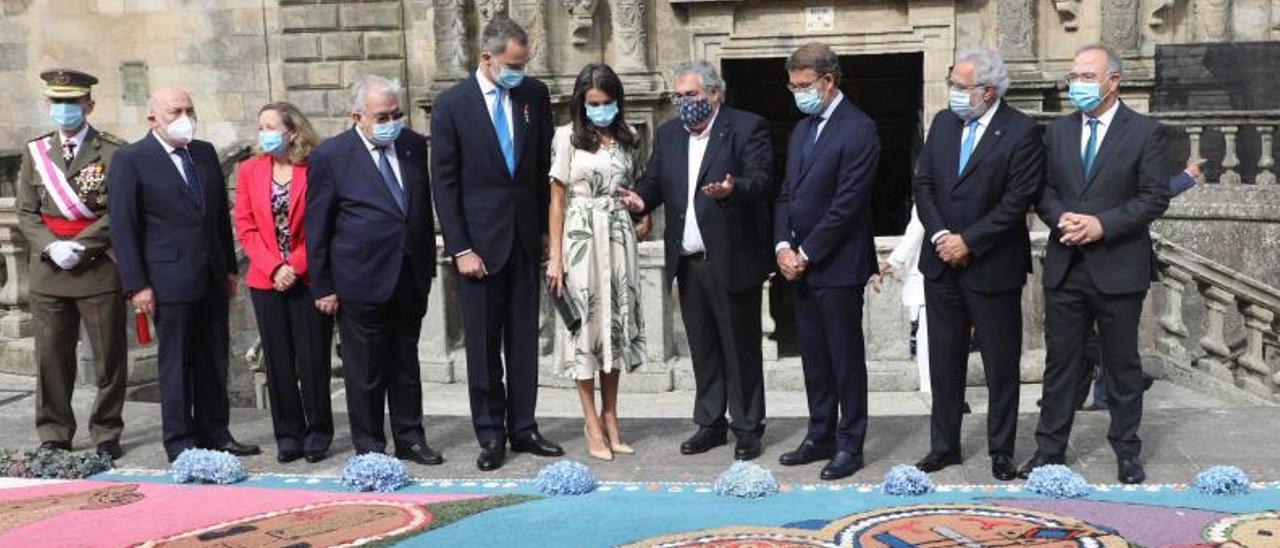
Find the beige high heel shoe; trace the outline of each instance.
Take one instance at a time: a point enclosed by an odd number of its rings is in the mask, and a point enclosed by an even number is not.
[[[627,444],[616,440],[621,438],[619,425],[616,417],[611,421],[607,421],[602,417],[602,422],[606,431],[606,436],[609,441],[611,451],[616,454],[621,454],[630,455],[635,453],[635,450]]]
[[[607,444],[605,448],[598,450],[592,448],[594,441],[587,425],[584,424],[584,436],[587,442],[588,455],[593,458],[605,461],[613,461],[613,453]],[[603,444],[605,440],[601,439],[600,442]],[[603,432],[600,438],[604,438]]]

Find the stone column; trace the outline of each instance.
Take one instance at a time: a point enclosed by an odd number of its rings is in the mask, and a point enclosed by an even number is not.
[[[467,37],[465,17],[465,0],[434,0],[434,31],[436,46],[437,73],[434,80],[446,82],[465,78],[469,71],[469,65],[467,53]]]
[[[1193,0],[1193,11],[1194,37],[1196,42],[1222,42],[1231,40],[1230,12],[1231,4],[1230,0]]]
[[[622,73],[648,72],[647,55],[647,19],[646,0],[616,0],[610,4],[612,31],[610,43],[611,57],[610,62],[617,72]]]
[[[1036,57],[1036,3],[1023,0],[998,0],[997,9],[998,49],[1003,58],[1007,61],[1034,61]]]
[[[1115,50],[1122,56],[1137,53],[1139,49],[1140,34],[1137,25],[1138,4],[1137,0],[1108,0],[1101,3],[1102,17],[1101,41]]]

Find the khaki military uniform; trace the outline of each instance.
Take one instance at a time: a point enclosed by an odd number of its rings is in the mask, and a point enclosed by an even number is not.
[[[29,245],[29,301],[35,329],[38,388],[36,400],[36,425],[42,442],[71,442],[77,429],[71,403],[76,373],[76,353],[80,322],[84,323],[94,355],[94,381],[98,390],[88,425],[95,444],[118,440],[123,429],[122,413],[127,377],[126,311],[118,274],[111,256],[107,212],[107,177],[115,151],[127,144],[124,140],[90,127],[70,163],[63,160],[61,131],[43,135],[35,140],[49,138],[49,160],[54,168],[64,174],[68,185],[83,205],[98,217],[73,236],[59,237],[51,226],[66,219],[39,175],[31,147],[25,147],[17,188],[19,226]],[[50,243],[67,239],[83,246],[79,263],[68,271],[56,265],[45,252]]]

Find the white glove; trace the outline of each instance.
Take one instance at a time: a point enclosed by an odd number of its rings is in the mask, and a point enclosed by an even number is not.
[[[85,250],[85,246],[73,241],[55,241],[47,246],[45,251],[53,262],[61,268],[65,270],[70,270],[79,264],[81,258],[79,253]]]

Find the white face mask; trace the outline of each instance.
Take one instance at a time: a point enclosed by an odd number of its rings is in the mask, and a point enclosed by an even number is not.
[[[172,144],[180,146],[185,145],[192,141],[195,130],[195,123],[190,117],[183,115],[167,125],[166,130],[167,135]]]

